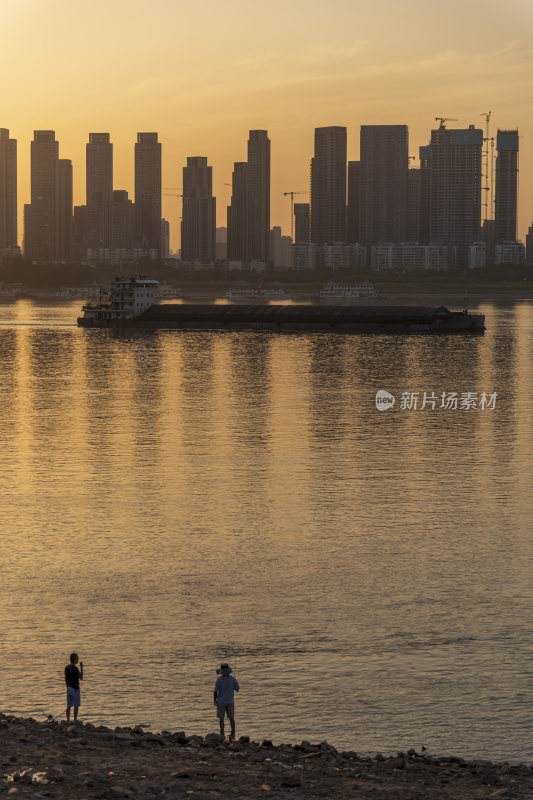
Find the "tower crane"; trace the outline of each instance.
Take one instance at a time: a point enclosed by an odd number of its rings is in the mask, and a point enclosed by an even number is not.
[[[455,118],[451,118],[435,117],[435,121],[440,121],[440,128],[444,128],[446,127],[445,123],[448,121],[459,121]]]
[[[493,200],[494,172],[494,137],[490,137],[490,127],[491,111],[481,113],[480,116],[485,117],[485,135],[483,139],[484,143],[484,151],[483,156],[485,163],[485,184],[482,188],[485,193],[485,200],[484,204],[485,214],[485,222],[493,217]],[[490,143],[490,156],[489,153],[489,141]]]
[[[284,193],[284,197],[289,196],[291,197],[291,240],[294,244],[294,195],[307,194],[307,192],[303,191],[289,191]]]
[[[182,198],[182,203],[183,201],[183,194],[163,193],[162,194],[163,197],[167,197]],[[181,220],[183,215],[183,210],[182,209],[182,214],[180,217]]]

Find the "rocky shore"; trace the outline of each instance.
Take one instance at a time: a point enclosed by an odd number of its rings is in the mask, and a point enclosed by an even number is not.
[[[331,800],[475,800],[515,800],[533,797],[533,772],[530,766],[448,757],[437,757],[411,750],[392,757],[363,757],[354,752],[340,752],[326,742],[273,745],[271,741],[253,742],[243,735],[237,742],[225,741],[219,734],[211,733],[203,737],[167,732],[153,734],[140,727],[111,729],[103,726],[17,718],[0,714],[0,795],[7,797],[88,799],[94,798],[158,798],[172,800],[214,800],[229,798],[240,800],[267,800],[277,798],[327,798]]]

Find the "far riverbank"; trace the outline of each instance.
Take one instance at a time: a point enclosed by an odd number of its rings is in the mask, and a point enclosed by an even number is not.
[[[426,305],[433,306],[444,305],[454,308],[472,307],[487,302],[506,304],[522,301],[533,301],[533,285],[530,289],[518,291],[517,289],[478,289],[474,292],[464,291],[426,291],[410,288],[400,291],[394,286],[394,291],[380,292],[376,299],[361,298],[351,302],[355,305],[371,304],[376,305]],[[57,289],[28,288],[13,297],[0,297],[0,303],[14,303],[20,300],[43,300],[61,303],[79,303],[80,307],[86,302],[98,303],[98,297],[72,298],[57,297]],[[162,302],[180,302],[201,303],[222,301],[229,302],[224,296],[228,288],[200,285],[181,288],[181,300],[166,300]],[[284,288],[291,297],[291,302],[302,303],[326,303],[318,297],[319,289]],[[328,304],[351,304],[350,301],[342,301],[328,300]],[[259,302],[250,299],[249,303]],[[275,303],[280,301],[270,301]]]

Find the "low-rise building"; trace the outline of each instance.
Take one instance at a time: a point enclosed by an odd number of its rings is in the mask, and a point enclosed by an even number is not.
[[[372,271],[395,270],[405,271],[414,270],[445,270],[455,266],[455,249],[446,245],[433,244],[425,245],[414,243],[379,243],[371,247],[371,267]]]
[[[487,248],[485,242],[475,242],[469,246],[468,261],[468,267],[472,269],[482,268],[486,266],[487,260]]]
[[[520,265],[526,263],[526,251],[523,243],[519,241],[505,241],[495,246],[495,263],[498,265],[505,264]]]
[[[292,247],[292,264],[295,269],[314,269],[317,267],[318,255],[318,246],[312,242],[307,244],[294,244]]]

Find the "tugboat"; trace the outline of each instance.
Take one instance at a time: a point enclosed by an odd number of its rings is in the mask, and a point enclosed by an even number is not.
[[[159,282],[143,276],[138,278],[130,277],[116,277],[111,286],[111,298],[109,303],[100,303],[96,305],[88,304],[82,307],[83,316],[78,318],[77,322],[79,326],[88,327],[109,327],[133,320],[156,303],[156,292]]]

